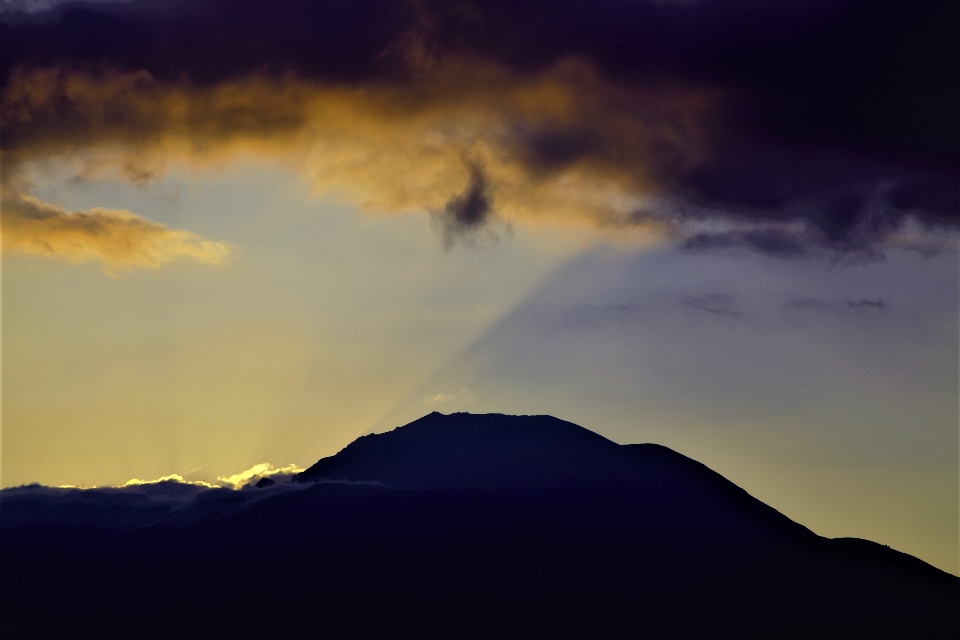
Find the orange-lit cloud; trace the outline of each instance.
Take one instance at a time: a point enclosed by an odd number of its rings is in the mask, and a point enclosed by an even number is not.
[[[204,87],[157,81],[145,73],[87,75],[52,69],[15,74],[6,92],[3,109],[7,158],[16,166],[56,158],[83,157],[85,175],[119,174],[137,183],[162,173],[170,162],[186,162],[195,166],[223,164],[243,154],[271,157],[294,166],[318,193],[331,193],[372,212],[432,212],[442,219],[481,177],[488,205],[459,227],[481,226],[494,217],[568,219],[619,225],[643,200],[659,193],[657,175],[665,165],[690,166],[698,157],[701,124],[715,98],[707,91],[670,88],[644,89],[622,87],[604,80],[588,65],[570,60],[540,74],[524,78],[489,65],[456,60],[426,69],[418,80],[401,84],[325,85],[301,79],[272,80],[255,76]]]
[[[114,275],[121,271],[136,268],[156,268],[165,263],[184,257],[208,264],[221,264],[231,251],[226,243],[207,241],[188,231],[170,228],[136,215],[128,211],[97,208],[82,212],[70,212],[27,195],[14,194],[4,200],[2,227],[3,252],[39,255],[62,259],[74,263],[92,261],[101,262],[107,274]]]
[[[955,117],[944,79],[954,77],[941,54],[946,31],[933,37],[924,25],[950,22],[904,2],[902,36],[891,40],[887,28],[851,3],[836,11],[830,3],[799,3],[788,12],[768,11],[755,2],[700,3],[580,1],[546,9],[538,2],[371,0],[340,3],[199,0],[156,13],[152,3],[131,3],[105,11],[90,6],[60,15],[0,23],[9,54],[0,64],[0,137],[8,176],[33,162],[84,156],[86,175],[119,174],[141,184],[163,173],[170,161],[222,165],[245,153],[290,163],[318,193],[331,193],[373,212],[416,211],[431,214],[446,242],[486,235],[504,219],[555,219],[689,237],[703,250],[737,246],[781,257],[827,252],[872,255],[910,220],[929,228],[958,228],[956,141],[947,134]],[[864,65],[863,50],[873,51],[872,63]]]
[[[873,244],[891,241],[905,214],[927,215],[883,203],[895,179],[863,178],[855,163],[811,159],[813,170],[796,172],[796,153],[729,149],[730,158],[716,156],[717,128],[726,94],[717,88],[688,82],[631,84],[611,80],[586,61],[570,58],[539,71],[523,73],[477,59],[450,57],[426,62],[402,81],[324,82],[295,76],[275,77],[254,74],[206,85],[159,80],[144,72],[81,72],[55,68],[15,72],[8,81],[1,109],[5,158],[13,178],[36,163],[71,161],[85,177],[119,176],[141,185],[163,174],[171,163],[197,167],[221,167],[241,157],[267,158],[290,166],[319,194],[331,194],[372,213],[430,213],[447,243],[494,235],[504,221],[548,220],[629,229],[640,238],[695,238],[688,246],[713,249],[736,245],[781,257],[809,255],[808,246],[873,255]],[[167,261],[164,255],[187,255],[215,265],[223,245],[175,234],[167,246],[173,253],[149,250],[133,263],[155,266]],[[873,201],[883,210],[882,225],[863,217]],[[703,220],[731,226],[719,236],[698,226]],[[30,202],[26,193],[5,177],[5,190],[19,193],[11,201]],[[754,239],[757,224],[764,226],[764,242],[731,242],[730,237]],[[108,255],[95,246],[71,255]],[[780,177],[797,174],[796,185]]]

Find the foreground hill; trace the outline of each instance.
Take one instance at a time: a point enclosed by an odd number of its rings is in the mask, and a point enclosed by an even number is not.
[[[434,413],[388,433],[364,436],[285,483],[264,482],[244,490],[208,489],[168,482],[138,489],[57,490],[36,486],[2,492],[3,596],[13,612],[4,624],[34,638],[82,628],[127,637],[132,624],[138,637],[225,636],[264,630],[331,635],[556,636],[627,637],[954,637],[958,634],[958,579],[904,554],[864,540],[820,538],[694,460],[659,445],[619,445],[581,427],[554,418]]]

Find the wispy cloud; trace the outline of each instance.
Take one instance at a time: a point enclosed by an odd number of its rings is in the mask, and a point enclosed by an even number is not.
[[[887,303],[882,298],[874,299],[847,300],[847,305],[852,308],[872,308],[878,310],[882,310],[887,307]]]
[[[465,387],[461,387],[458,392],[452,393],[438,393],[423,400],[423,405],[436,407],[449,405],[454,403],[466,405],[471,403],[476,400],[475,394]]]
[[[219,265],[228,257],[231,248],[224,242],[212,242],[186,230],[172,229],[127,211],[97,208],[81,212],[70,212],[27,195],[13,194],[3,200],[2,243],[4,252],[40,255],[75,263],[93,261],[101,263],[108,275],[115,276],[122,271],[138,268],[155,268],[179,258],[187,258],[206,264]]]

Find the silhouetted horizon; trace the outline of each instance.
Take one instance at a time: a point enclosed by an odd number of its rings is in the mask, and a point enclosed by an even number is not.
[[[829,638],[825,623],[882,635],[922,630],[926,637],[948,637],[956,627],[957,578],[918,559],[873,542],[851,538],[821,538],[701,464],[659,444],[618,444],[575,424],[551,417],[435,412],[391,431],[364,436],[286,481],[255,482],[240,490],[209,488],[167,481],[146,489],[53,489],[37,486],[3,490],[0,506],[6,597],[43,599],[46,588],[80,581],[108,590],[114,585],[151,594],[181,592],[183,575],[190,575],[190,590],[217,590],[279,572],[305,590],[324,574],[358,582],[358,589],[409,579],[435,598],[447,588],[468,589],[498,616],[508,616],[491,583],[509,591],[519,575],[553,594],[538,606],[549,607],[557,587],[592,610],[626,594],[673,593],[661,603],[666,612],[684,606],[708,606],[699,590],[727,585],[731,593],[710,598],[765,598],[763,583],[790,590],[794,603],[779,603],[799,615],[795,607],[834,607],[805,613],[808,619],[797,627]],[[750,613],[750,633],[771,634],[783,615]],[[359,607],[365,597],[339,594],[337,607]],[[711,613],[689,630],[707,631],[718,624]],[[618,630],[630,627],[622,611],[605,622]],[[651,628],[669,629],[671,620],[651,614]],[[602,583],[605,596],[598,601],[584,585]]]

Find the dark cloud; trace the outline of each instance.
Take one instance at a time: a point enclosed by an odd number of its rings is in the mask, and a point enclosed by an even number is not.
[[[163,480],[139,483],[118,487],[79,488],[75,487],[53,487],[36,484],[0,489],[0,507],[4,516],[0,520],[0,535],[44,534],[63,535],[118,535],[164,523],[182,527],[183,523],[212,519],[232,508],[237,508],[284,492],[298,490],[304,486],[289,483],[292,473],[261,480],[270,480],[271,484],[256,485],[264,491],[247,491],[215,486],[178,480]]]
[[[444,207],[442,215],[447,224],[458,229],[472,229],[482,226],[492,212],[492,204],[483,167],[479,162],[468,162],[469,182],[463,194],[453,197]]]
[[[801,257],[809,249],[820,247],[843,253],[863,253],[886,242],[912,220],[926,227],[946,227],[956,229],[960,216],[960,172],[933,168],[927,170],[851,151],[801,149],[785,141],[778,147],[716,146],[711,149],[711,157],[688,172],[678,172],[663,179],[676,199],[687,206],[679,206],[681,221],[712,218],[768,228],[763,231],[751,229],[695,239],[690,243],[693,248],[741,246],[779,257]],[[790,231],[769,229],[780,226]]]
[[[406,23],[407,5],[393,0],[331,0],[323,2],[300,0],[135,0],[120,4],[98,4],[72,3],[57,7],[53,12],[32,16],[4,15],[2,28],[3,60],[0,67],[6,79],[16,66],[44,67],[53,65],[125,71],[145,70],[160,80],[179,80],[187,78],[196,83],[206,84],[241,77],[255,70],[276,74],[290,72],[333,81],[351,81],[372,76],[383,65],[380,56]]]
[[[469,177],[467,186],[462,193],[449,199],[443,208],[433,213],[433,221],[442,233],[445,246],[449,247],[458,242],[469,244],[476,242],[482,236],[493,241],[498,238],[498,231],[494,225],[500,220],[495,220],[496,216],[486,174],[483,165],[479,161],[468,159],[465,164]]]
[[[785,259],[795,259],[807,256],[808,250],[802,238],[784,231],[776,229],[766,229],[762,230],[735,230],[713,233],[697,233],[686,238],[681,245],[682,249],[697,252],[721,249],[744,248],[770,256]]]
[[[151,487],[95,488],[91,489],[59,488],[34,485],[4,489],[0,493],[0,507],[3,511],[3,517],[0,521],[0,532],[7,534],[67,534],[71,533],[116,535],[157,523],[207,489],[179,483],[163,482]]]
[[[817,298],[799,298],[788,302],[783,305],[784,308],[790,310],[839,311],[844,308],[882,311],[888,307],[889,303],[882,298],[864,298],[840,300],[828,300]]]
[[[956,222],[957,209],[960,202],[960,185],[955,174],[931,175],[925,176],[917,176],[904,179],[888,192],[888,201],[900,211],[916,211],[931,223],[951,224]]]
[[[741,295],[719,291],[691,293],[675,289],[663,289],[648,292],[634,300],[600,304],[582,304],[556,310],[537,319],[541,326],[554,326],[562,330],[576,330],[593,329],[599,327],[650,326],[664,322],[675,323],[681,318],[707,317],[722,320],[740,320],[752,316],[747,299]]]
[[[232,0],[135,0],[120,4],[66,4],[41,15],[3,14],[0,18],[0,79],[6,92],[23,69],[55,68],[96,78],[98,74],[147,72],[153,80],[196,89],[251,77],[296,78],[326,86],[387,86],[411,90],[398,109],[424,109],[451,99],[441,91],[430,95],[431,74],[450,61],[476,70],[490,65],[519,85],[571,58],[585,61],[601,80],[582,87],[578,108],[547,113],[501,113],[500,152],[516,160],[529,175],[531,186],[571,169],[609,178],[625,190],[674,203],[667,218],[687,249],[742,248],[791,259],[825,250],[876,258],[910,220],[924,227],[955,230],[960,222],[960,65],[960,4],[947,0],[707,0],[692,2],[600,0],[332,0],[328,2]],[[297,131],[304,114],[289,96],[270,111],[245,102],[210,119],[195,113],[207,139],[227,138],[236,131]],[[39,141],[38,127],[82,143],[78,114],[69,101],[50,98],[45,120],[18,103],[4,112],[3,149]],[[435,215],[448,243],[467,236],[490,221],[492,192],[482,166],[470,168],[470,185]],[[118,135],[140,136],[144,127],[200,126],[162,116],[122,126],[127,116],[121,101],[102,113]],[[687,110],[663,97],[679,90],[701,97],[705,108]],[[718,232],[684,227],[707,220],[733,223],[734,229]]]
[[[752,231],[713,238],[713,244],[735,244],[779,256],[800,256],[806,242],[828,246],[835,251],[863,253],[865,247],[884,242],[909,213],[922,223],[956,226],[960,215],[960,128],[954,115],[960,108],[960,88],[949,79],[960,75],[960,9],[956,3],[939,1],[813,2],[702,1],[694,4],[556,2],[549,11],[539,3],[514,19],[501,3],[491,2],[482,14],[488,28],[474,37],[477,12],[468,20],[450,15],[434,38],[447,38],[525,70],[565,54],[587,55],[620,82],[642,84],[686,82],[725,89],[724,108],[718,110],[702,144],[700,161],[685,166],[667,161],[653,168],[670,195],[721,218],[732,216],[757,222],[802,221],[812,232],[788,238],[782,233]],[[518,136],[527,160],[537,169],[557,167],[579,159],[627,162],[617,140],[597,134],[596,123],[580,122],[561,130]],[[877,201],[872,211],[865,207],[871,198]]]
[[[697,252],[723,251],[742,249],[779,259],[789,260],[811,258],[821,259],[834,264],[860,264],[885,260],[887,247],[915,252],[927,258],[957,250],[956,240],[949,235],[905,232],[905,223],[880,216],[867,216],[845,235],[830,237],[817,228],[808,224],[799,227],[795,222],[757,228],[751,225],[720,231],[696,232],[683,236],[678,246],[682,251]]]
[[[609,143],[600,132],[584,124],[571,127],[547,126],[535,126],[527,125],[515,127],[511,134],[511,142],[525,164],[536,173],[547,173],[564,169],[579,160],[604,152],[604,146],[609,147]]]
[[[887,307],[887,303],[881,298],[875,300],[869,299],[851,300],[847,300],[847,305],[852,308],[870,308],[878,310],[882,310]]]
[[[52,10],[61,5],[72,3],[76,4],[80,1],[90,4],[114,2],[126,2],[129,0],[4,0],[0,5],[0,13],[12,13],[31,14],[44,12]]]

